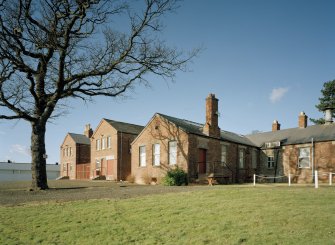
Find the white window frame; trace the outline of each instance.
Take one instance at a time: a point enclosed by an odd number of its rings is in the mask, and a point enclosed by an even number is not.
[[[221,145],[221,164],[225,164],[227,161],[227,146],[225,145]]]
[[[100,143],[100,139],[97,139],[96,142],[96,150],[99,151],[100,149],[100,145],[101,147]]]
[[[153,144],[153,166],[160,166],[160,144],[156,143],[158,144]]]
[[[146,167],[146,146],[139,146],[139,166],[142,167]]]
[[[310,153],[311,150],[310,147],[301,147],[303,148],[299,148],[298,165],[299,168],[311,168]]]
[[[267,155],[267,168],[269,169],[273,169],[275,165],[275,159],[273,155],[269,155],[268,157]]]
[[[245,161],[244,157],[245,159],[244,154],[244,149],[239,149],[239,168],[242,169],[244,168],[245,163],[243,162]]]
[[[106,149],[106,138],[102,138],[102,150]]]
[[[96,169],[97,170],[101,170],[101,161],[97,160],[96,160],[96,167],[95,165]]]
[[[110,149],[111,147],[111,138],[109,135],[107,138],[107,148]]]
[[[169,141],[169,165],[176,165],[177,163],[177,141]]]

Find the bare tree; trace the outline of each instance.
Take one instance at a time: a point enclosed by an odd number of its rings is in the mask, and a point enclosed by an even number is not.
[[[163,15],[176,9],[176,0],[145,0],[144,3],[135,2],[99,0],[0,0],[0,106],[1,110],[0,119],[23,119],[31,124],[32,190],[48,188],[46,172],[45,145],[45,137],[47,121],[61,113],[60,106],[65,98],[80,98],[84,100],[89,100],[94,96],[105,96],[114,97],[120,95],[130,88],[139,83],[147,83],[146,74],[154,74],[166,78],[173,78],[176,71],[185,69],[186,63],[197,54],[199,50],[194,50],[187,54],[167,46],[159,37],[161,29],[160,21]],[[136,11],[131,8],[131,4],[136,4]]]

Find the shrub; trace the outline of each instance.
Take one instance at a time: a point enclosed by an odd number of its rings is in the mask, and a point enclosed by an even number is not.
[[[152,180],[152,176],[146,172],[142,174],[142,179],[144,184],[149,185],[151,184]]]
[[[177,186],[186,185],[188,184],[187,173],[182,169],[178,167],[174,168],[176,169],[171,169],[167,171],[166,175],[163,179],[163,184],[169,186]]]
[[[131,183],[135,183],[135,176],[133,175],[128,175],[126,179],[127,182]]]

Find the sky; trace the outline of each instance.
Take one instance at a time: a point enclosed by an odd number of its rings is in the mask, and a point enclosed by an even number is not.
[[[68,113],[47,124],[46,138],[47,163],[54,164],[60,161],[60,146],[68,132],[83,133],[85,124],[90,124],[95,130],[102,118],[142,125],[146,125],[156,112],[200,123],[205,123],[205,98],[210,93],[214,93],[219,100],[219,126],[223,130],[245,135],[255,131],[270,131],[273,120],[278,120],[282,129],[298,127],[298,114],[303,111],[311,118],[324,117],[315,107],[321,94],[323,83],[335,79],[335,19],[333,15],[335,8],[335,1],[330,0],[186,0],[181,2],[176,12],[169,14],[162,19],[165,27],[161,35],[168,45],[186,51],[202,46],[200,54],[189,64],[187,72],[178,72],[172,83],[154,75],[149,77],[150,87],[140,85],[129,91],[121,98],[96,98],[94,103],[85,103],[80,100],[71,100],[67,102],[69,107]],[[0,121],[0,162],[10,160],[16,162],[31,162],[30,152],[30,126],[26,121]]]

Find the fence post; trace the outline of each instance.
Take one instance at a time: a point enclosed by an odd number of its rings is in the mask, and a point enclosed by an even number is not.
[[[332,172],[330,172],[329,175],[329,184],[331,187],[332,183]]]
[[[255,187],[256,183],[256,174],[253,174],[253,184]]]
[[[318,172],[316,169],[315,174],[315,188],[318,188]]]
[[[290,187],[291,185],[291,176],[289,172],[288,177],[288,183]]]

